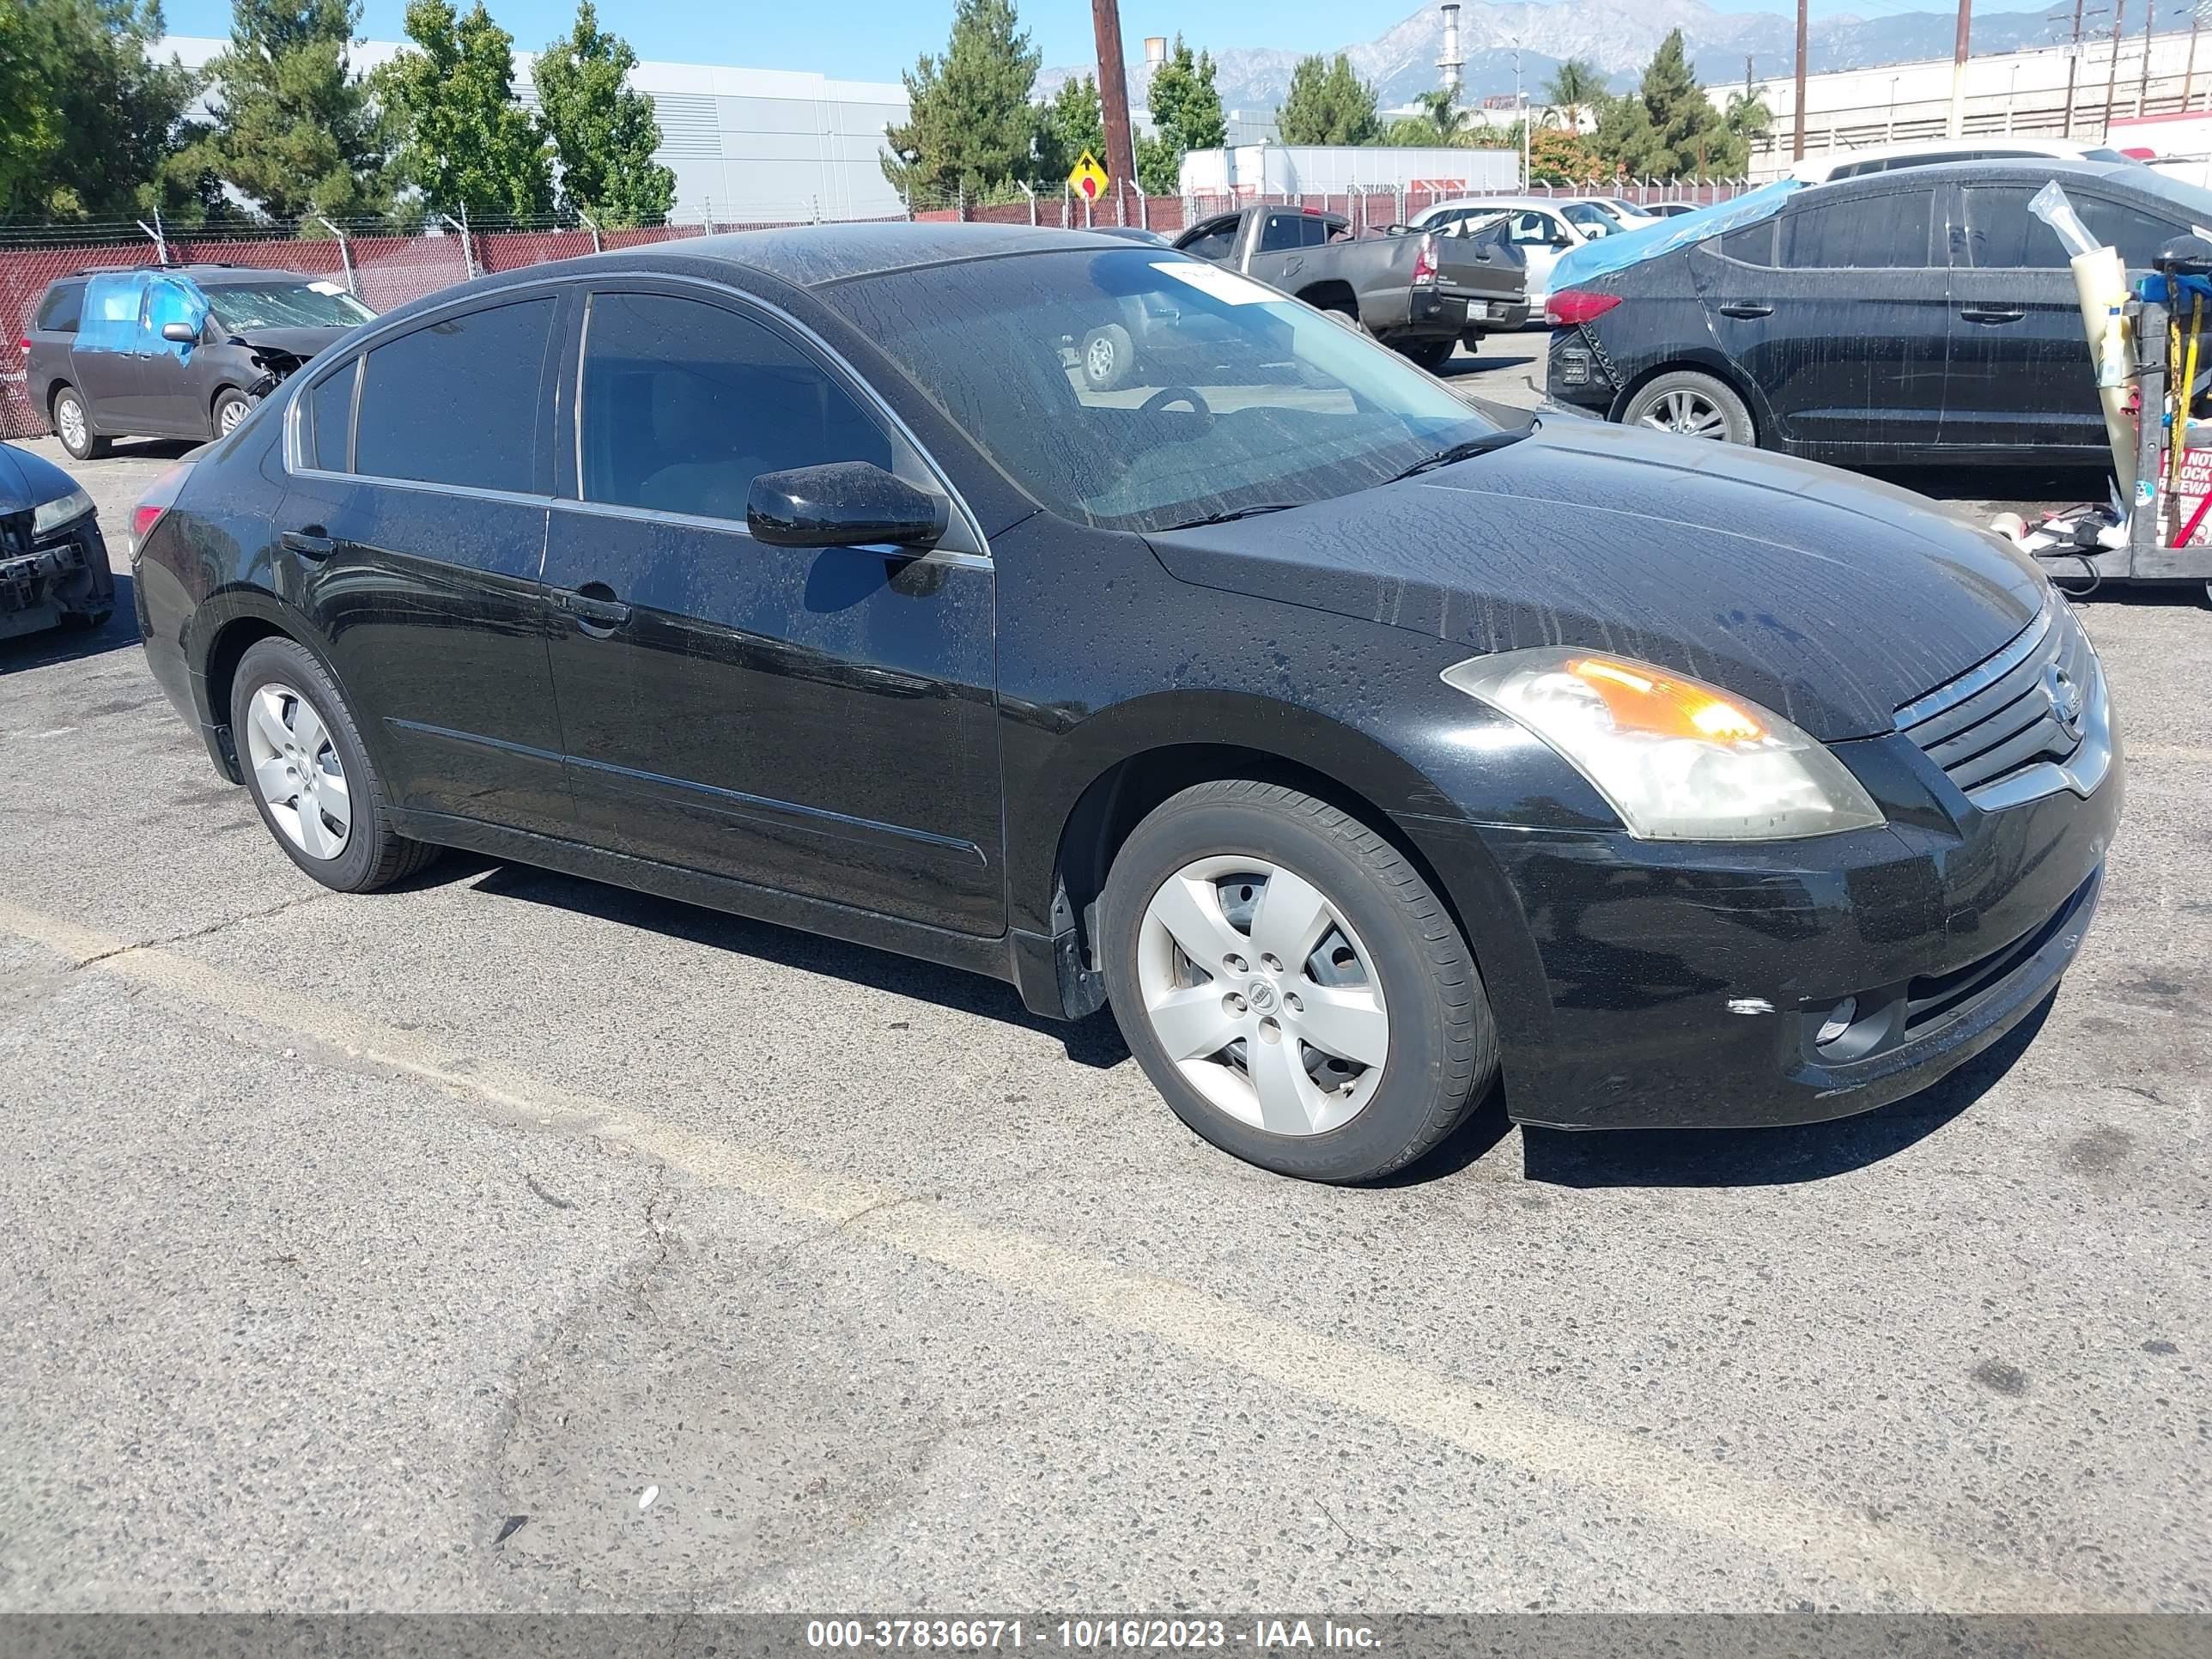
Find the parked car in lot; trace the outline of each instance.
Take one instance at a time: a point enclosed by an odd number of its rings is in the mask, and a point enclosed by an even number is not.
[[[1646,204],[1642,210],[1647,216],[1661,218],[1673,218],[1698,210],[1701,204],[1677,201]]]
[[[1950,460],[1994,465],[2108,464],[2110,451],[2073,278],[2058,237],[2027,208],[2037,190],[2058,179],[2092,233],[2107,238],[2139,272],[2165,241],[2212,221],[2212,194],[2136,164],[2032,161],[1935,165],[1873,174],[1790,193],[1779,212],[1550,295],[1549,393],[1617,420],[1850,465]]]
[[[107,622],[114,605],[113,578],[92,500],[62,469],[13,445],[0,443],[0,641],[55,627],[94,629]]]
[[[1908,494],[1798,463],[1574,419],[1499,425],[1369,339],[1231,270],[1085,234],[982,224],[809,227],[643,247],[480,279],[385,316],[276,392],[269,411],[167,475],[137,511],[141,627],[154,676],[301,871],[344,892],[386,886],[453,845],[828,933],[1011,981],[1038,1014],[1079,1018],[1109,1002],[1146,1075],[1200,1135],[1274,1170],[1336,1181],[1380,1176],[1433,1146],[1501,1075],[1507,1111],[1529,1123],[1743,1125],[1827,1118],[1904,1096],[1991,1043],[2046,998],[2087,927],[2121,804],[2121,764],[2099,661],[2066,603],[2019,552]],[[1166,300],[1217,331],[1206,373],[1097,394],[1061,353],[1131,298]]]
[[[1611,221],[1615,231],[1638,228],[1653,222],[1659,216],[1618,198],[1589,197],[1562,199],[1562,206],[1568,210],[1593,209]],[[1588,214],[1577,222],[1590,224]]]
[[[99,456],[112,438],[127,435],[219,436],[228,431],[270,387],[374,313],[335,283],[298,273],[215,264],[191,264],[79,273],[50,285],[23,339],[27,394],[74,458]]]
[[[1201,221],[1176,240],[1176,248],[1197,258],[1225,266],[1327,310],[1355,319],[1379,339],[1429,368],[1440,365],[1462,341],[1474,350],[1487,328],[1511,329],[1524,325],[1529,313],[1525,264],[1516,250],[1495,239],[1468,238],[1445,246],[1432,236],[1398,234],[1354,235],[1344,217],[1312,210],[1257,205]]]
[[[1413,217],[1411,228],[1472,239],[1500,237],[1520,254],[1525,269],[1525,289],[1532,316],[1540,317],[1548,295],[1552,270],[1561,254],[1610,234],[1614,225],[1601,210],[1592,209],[1579,223],[1569,216],[1562,204],[1537,198],[1466,198],[1437,203]]]

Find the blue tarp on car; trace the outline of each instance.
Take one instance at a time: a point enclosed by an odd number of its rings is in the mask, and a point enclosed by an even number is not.
[[[1549,285],[1554,294],[1724,233],[1773,216],[1803,183],[1800,180],[1784,178],[1737,198],[1668,219],[1656,226],[1597,239],[1562,254],[1554,264]]]
[[[192,346],[164,339],[161,331],[170,322],[182,322],[197,331],[204,326],[210,307],[196,284],[153,270],[141,269],[94,276],[87,283],[79,331],[72,349],[143,355],[161,351],[184,357]]]

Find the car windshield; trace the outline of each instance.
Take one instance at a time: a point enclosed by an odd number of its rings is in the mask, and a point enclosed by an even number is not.
[[[278,328],[346,328],[372,319],[375,313],[338,286],[325,282],[286,281],[254,283],[210,285],[204,289],[212,311],[223,325],[234,331]]]
[[[891,356],[914,383],[1030,496],[1061,516],[1104,527],[1158,532],[1219,515],[1339,497],[1382,484],[1430,455],[1498,430],[1443,386],[1338,319],[1229,271],[1160,249],[1035,253],[866,277],[830,287],[823,296]]]
[[[1572,222],[1589,234],[1601,236],[1611,234],[1622,228],[1620,222],[1595,204],[1589,203],[1574,203],[1562,205],[1561,212]]]

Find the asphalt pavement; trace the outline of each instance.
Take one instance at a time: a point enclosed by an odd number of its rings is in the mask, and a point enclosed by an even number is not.
[[[1577,1138],[1507,1129],[1493,1108],[1407,1177],[1373,1191],[1301,1186],[1236,1164],[1186,1133],[1141,1079],[1109,1017],[1049,1025],[994,982],[530,869],[451,856],[398,891],[339,897],[295,872],[158,692],[136,646],[128,599],[106,630],[0,643],[0,1611],[600,1608],[2033,1609],[2212,1611],[2212,1175],[2208,1159],[2212,613],[2196,595],[2096,596],[2082,610],[2115,684],[2131,774],[2102,914],[2055,1003],[2000,1048],[1929,1092],[1856,1121],[1802,1130]],[[74,471],[100,501],[120,569],[129,504],[179,447],[134,445]],[[1456,377],[1510,396],[1541,338],[1492,341]],[[1966,507],[2016,482],[1985,473],[1942,487]]]

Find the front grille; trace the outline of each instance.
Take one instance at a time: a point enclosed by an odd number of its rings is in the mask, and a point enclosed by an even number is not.
[[[1942,975],[1919,976],[1910,981],[1906,993],[1904,1030],[1910,1036],[1997,988],[2036,957],[2081,914],[2099,878],[2093,874],[2047,921],[2025,936],[1972,963]]]
[[[2069,760],[2082,745],[2086,724],[2102,695],[2100,667],[2085,632],[2065,602],[2056,599],[2016,639],[1988,660],[1897,711],[1896,724],[1978,805],[2013,804],[2016,785],[2042,767],[2061,782],[2056,764]]]

